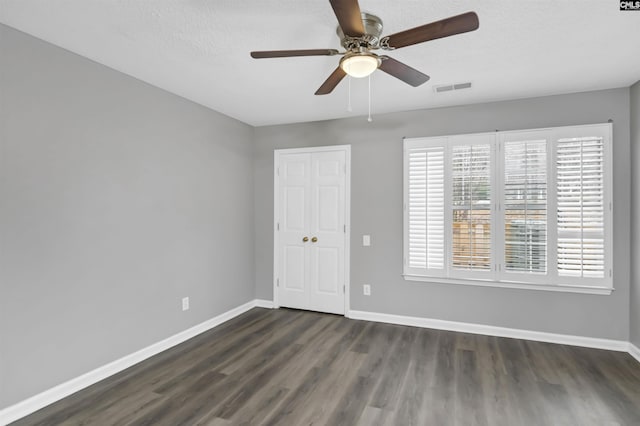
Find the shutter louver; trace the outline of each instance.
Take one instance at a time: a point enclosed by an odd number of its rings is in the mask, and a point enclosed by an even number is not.
[[[408,264],[409,268],[430,269],[444,269],[444,147],[410,149],[408,155],[408,164],[409,170],[408,187]]]
[[[507,141],[504,145],[504,208],[505,232],[504,237],[505,269],[510,272],[546,273],[547,267],[546,263],[547,253],[547,191],[546,140],[537,140],[533,141]]]
[[[452,150],[452,236],[452,266],[457,269],[472,270],[491,270],[491,196],[490,181],[491,145],[481,144],[454,146]]]
[[[557,210],[558,242],[557,266],[559,276],[601,278],[605,275],[604,204],[604,141],[602,137],[561,138],[557,142]]]

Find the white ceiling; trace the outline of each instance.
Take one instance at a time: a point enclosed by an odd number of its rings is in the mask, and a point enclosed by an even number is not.
[[[249,57],[249,51],[340,47],[335,31],[337,23],[328,0],[0,0],[0,22],[252,125],[262,125],[311,121],[367,114],[367,79],[352,79],[353,112],[347,112],[347,78],[330,95],[314,96],[316,90],[338,64],[339,56],[255,60]],[[482,0],[402,0],[396,1],[360,0],[360,8],[383,18],[385,35],[472,10],[479,15],[480,28],[476,31],[400,49],[388,54],[431,76],[427,84],[414,88],[380,71],[373,74],[371,84],[373,114],[629,86],[640,79],[640,12],[620,12],[618,0]],[[435,94],[432,86],[467,81],[473,82],[473,89]]]

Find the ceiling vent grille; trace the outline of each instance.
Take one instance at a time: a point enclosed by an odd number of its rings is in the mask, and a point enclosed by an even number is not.
[[[459,83],[443,85],[434,86],[434,92],[439,93],[451,91],[471,88],[472,84],[471,82],[466,82],[464,83]]]

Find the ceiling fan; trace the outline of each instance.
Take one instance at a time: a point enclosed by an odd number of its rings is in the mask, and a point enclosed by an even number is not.
[[[469,12],[383,37],[380,37],[383,28],[382,21],[379,17],[361,11],[357,0],[329,0],[339,23],[337,33],[346,52],[330,49],[283,50],[275,51],[252,51],[251,56],[256,59],[281,57],[342,55],[339,65],[314,94],[321,95],[331,93],[346,75],[354,77],[366,77],[378,68],[410,85],[416,87],[429,80],[429,76],[413,68],[386,55],[379,55],[371,51],[379,49],[392,50],[436,39],[476,30],[480,26],[476,12]]]

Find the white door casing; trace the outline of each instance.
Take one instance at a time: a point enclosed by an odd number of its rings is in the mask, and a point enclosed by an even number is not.
[[[349,203],[349,174],[350,146],[333,146],[333,147],[275,150],[274,204],[274,305],[341,314],[348,311]]]

